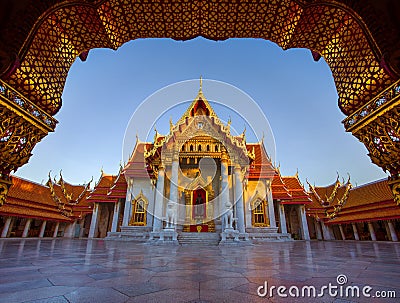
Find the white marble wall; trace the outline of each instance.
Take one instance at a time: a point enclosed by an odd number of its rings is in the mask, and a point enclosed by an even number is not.
[[[249,180],[244,190],[245,206],[245,213],[246,227],[253,227],[252,224],[252,207],[251,202],[258,198],[263,199],[267,199],[266,196],[267,192],[266,189],[265,182],[252,180]],[[267,218],[269,217],[267,208],[266,210],[265,208]]]
[[[127,196],[126,199],[124,213],[123,226],[127,226],[132,216],[132,201],[136,199],[142,191],[142,195],[148,200],[146,222],[149,227],[153,225],[154,200],[155,196],[155,187],[151,183],[149,179],[145,178],[135,178],[131,180],[133,181],[128,182]]]

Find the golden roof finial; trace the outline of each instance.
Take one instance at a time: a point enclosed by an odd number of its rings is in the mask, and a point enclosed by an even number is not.
[[[102,165],[100,172],[101,170],[101,174],[103,177],[104,173],[103,166]]]
[[[200,83],[199,92],[202,92],[203,79],[201,74],[200,76]]]
[[[48,174],[48,183],[51,182],[52,182],[51,175],[51,169]]]
[[[265,134],[263,130],[262,135],[260,142],[260,143],[264,143]]]
[[[350,181],[351,178],[349,173],[347,173],[348,175],[348,179],[347,184],[351,184]]]

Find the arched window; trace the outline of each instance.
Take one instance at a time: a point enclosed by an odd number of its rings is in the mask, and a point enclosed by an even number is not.
[[[185,150],[185,145],[182,145],[181,150],[183,153]]]
[[[192,153],[193,149],[193,145],[190,145],[190,150]]]
[[[252,210],[252,222],[254,227],[264,227],[269,226],[269,221],[267,216],[266,215],[266,203],[264,200],[258,199],[253,203]]]
[[[207,152],[211,151],[210,150],[210,146],[208,144],[207,146]]]
[[[201,145],[198,145],[198,151],[201,151]]]
[[[146,224],[146,213],[147,203],[148,205],[147,199],[143,196],[142,191],[136,199],[132,201],[132,216],[129,223],[130,226],[145,226]]]
[[[215,145],[215,152],[218,152],[218,145]]]

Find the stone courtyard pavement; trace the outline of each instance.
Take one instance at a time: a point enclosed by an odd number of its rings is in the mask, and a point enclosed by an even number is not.
[[[113,303],[126,302],[324,302],[399,302],[400,292],[400,247],[398,243],[379,243],[346,241],[320,242],[314,241],[308,242],[300,241],[236,247],[176,246],[152,246],[129,242],[94,240],[62,239],[1,239],[0,244],[0,302],[109,302]],[[331,284],[338,286],[337,277],[340,273],[347,276],[347,282],[343,286],[358,286],[360,290],[367,285],[372,287],[371,298],[330,297],[325,291],[325,296],[317,298],[280,298],[275,291],[272,296],[257,297],[257,288],[267,281],[268,285],[292,287],[292,292],[305,286],[314,286],[319,291],[322,286]],[[382,299],[372,298],[376,291],[395,291],[398,299]]]

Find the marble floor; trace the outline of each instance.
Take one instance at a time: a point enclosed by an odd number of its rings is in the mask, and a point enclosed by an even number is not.
[[[400,243],[381,243],[346,241],[319,242],[315,241],[308,242],[300,241],[236,247],[237,246],[152,246],[129,242],[97,240],[62,239],[1,239],[0,244],[0,302],[109,302],[113,303],[126,302],[336,302],[399,302],[400,292]],[[322,286],[332,284],[338,286],[337,275],[346,275],[348,281],[342,286],[372,287],[371,298],[361,297],[330,296],[326,291],[322,297],[292,297],[287,293],[290,286],[294,295],[296,288],[300,290],[305,286],[314,286],[318,293]],[[257,289],[266,282],[268,286],[286,286],[287,299],[274,292],[263,297],[257,296]],[[388,295],[388,291],[395,291],[397,299],[382,299],[372,298],[377,290]],[[265,287],[259,289],[262,294]]]

